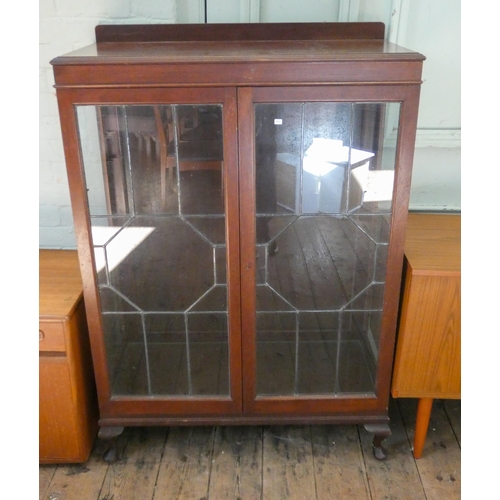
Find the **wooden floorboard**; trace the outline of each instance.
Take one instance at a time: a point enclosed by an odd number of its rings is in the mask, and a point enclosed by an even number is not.
[[[211,427],[182,427],[169,429],[169,433],[162,459],[158,476],[154,500],[168,499],[179,500],[204,499],[208,498],[208,491],[212,466],[212,456],[213,452],[215,428]]]
[[[127,428],[118,439],[119,459],[110,465],[103,460],[104,444],[97,439],[89,459],[85,464],[65,465],[45,465],[39,467],[39,500],[204,500],[328,500],[332,499],[383,500],[456,500],[460,499],[461,476],[460,423],[460,401],[435,401],[423,454],[419,460],[413,459],[412,450],[415,421],[416,399],[391,400],[390,409],[392,435],[384,443],[388,456],[385,461],[376,461],[372,453],[372,436],[361,426],[352,425],[338,426],[270,426]]]
[[[368,485],[368,480],[359,438],[357,425],[347,426],[311,426],[311,437],[313,453],[316,494],[316,499],[370,499]]]
[[[264,452],[262,490],[264,498],[285,498],[291,500],[311,500],[316,499],[314,475],[314,466],[312,456],[312,449],[309,426],[272,426],[264,428],[264,441],[263,448]]]
[[[39,497],[40,499],[44,498],[47,491],[51,482],[57,466],[39,466]]]
[[[460,498],[461,485],[460,462],[461,450],[443,406],[443,402],[439,400],[434,401],[425,444],[421,459],[415,461],[428,500],[436,500],[452,498]],[[409,438],[413,443],[416,409],[416,401],[412,399],[401,399],[399,406]]]
[[[215,438],[208,498],[220,500],[233,500],[237,499],[258,500],[262,499],[262,460],[263,428],[252,426],[230,426],[226,427],[217,427]]]
[[[396,402],[392,401],[389,410],[392,434],[383,443],[388,455],[386,460],[380,461],[374,459],[372,453],[372,436],[364,428],[360,427],[359,432],[368,479],[370,499],[413,500],[426,499],[426,494],[419,475],[415,460],[412,455],[408,437]]]
[[[459,446],[461,446],[461,400],[443,400],[443,406],[454,433],[457,439]]]
[[[165,444],[167,429],[163,428],[139,428],[134,430],[127,429],[128,437],[126,446],[121,455],[120,460],[110,464],[98,498],[99,500],[124,499],[152,499],[154,493],[161,459]]]
[[[54,469],[54,473],[50,482],[41,499],[50,500],[96,500],[98,499],[110,465],[102,460],[102,453],[106,450],[101,442],[97,441],[89,459],[86,463],[73,465],[47,466],[42,466],[39,468]]]

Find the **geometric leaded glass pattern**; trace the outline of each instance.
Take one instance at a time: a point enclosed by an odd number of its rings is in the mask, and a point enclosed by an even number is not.
[[[314,394],[332,396],[350,393],[374,394],[391,212],[394,175],[394,153],[384,146],[384,123],[388,113],[397,113],[399,105],[378,103],[295,103],[255,104],[256,226],[256,248],[257,396]]]
[[[87,183],[93,242],[109,372],[113,395],[136,395],[190,397],[217,395],[229,396],[228,332],[225,223],[223,191],[222,109],[220,105],[184,105],[130,106],[78,106],[78,113],[82,150]]]

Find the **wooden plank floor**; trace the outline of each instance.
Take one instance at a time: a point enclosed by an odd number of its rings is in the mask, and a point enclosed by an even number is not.
[[[111,465],[102,460],[103,444],[97,440],[90,458],[85,464],[39,466],[39,498],[47,500],[262,500],[400,499],[409,500],[452,500],[461,498],[461,472],[460,401],[435,401],[423,456],[416,461],[411,453],[416,411],[416,399],[391,400],[390,408],[392,435],[384,442],[389,455],[386,461],[374,460],[371,450],[372,436],[361,426],[290,426],[127,428],[119,439],[120,459]]]

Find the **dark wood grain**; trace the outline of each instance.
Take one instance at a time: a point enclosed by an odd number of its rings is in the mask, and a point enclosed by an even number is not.
[[[296,424],[327,422],[386,424],[404,242],[423,55],[385,42],[382,23],[237,25],[106,26],[96,28],[98,43],[53,60],[65,152],[101,414],[100,425],[249,424],[286,422]],[[396,157],[396,175],[389,238],[386,267],[387,284],[368,287],[376,266],[374,255],[377,242],[354,235],[361,228],[316,217],[295,220],[277,237],[281,250],[273,256],[259,251],[256,260],[255,105],[259,103],[314,102],[402,103]],[[131,228],[150,227],[154,231],[108,277],[96,276],[77,110],[78,106],[148,106],[155,112],[148,133],[160,127],[168,105],[215,106],[222,108],[222,156],[198,158],[184,166],[171,156],[178,181],[165,187],[165,147],[142,150],[138,136],[124,141],[131,152],[134,173],[130,175],[135,197],[115,197],[121,213],[139,205],[127,223]],[[191,465],[198,479],[181,487],[200,497],[207,496],[210,461],[207,454]],[[178,315],[182,327],[166,325],[153,329],[146,319],[155,315]],[[283,321],[284,327],[257,332],[261,307],[270,322]],[[192,221],[196,217],[212,216],[215,227],[223,214],[225,218],[224,230]],[[120,166],[114,152],[105,150],[112,177]],[[321,329],[324,319],[311,317],[316,311],[331,312],[330,327]],[[210,439],[193,431],[188,439],[200,439],[200,447],[208,453]],[[258,395],[258,371],[267,384],[271,396]],[[168,134],[163,143],[187,140],[192,133]],[[360,325],[372,320],[374,349]],[[128,327],[114,328],[133,310],[135,318]],[[191,329],[193,314],[205,314],[198,329]],[[227,312],[225,327],[210,329]],[[367,303],[373,311],[371,318],[363,310]],[[121,183],[127,185],[127,163]],[[277,315],[290,312],[286,321]]]
[[[220,24],[215,23],[205,24],[121,25],[98,25],[95,29],[97,43],[112,42],[143,42],[166,41],[185,41],[187,37],[191,40],[196,41],[256,40],[291,40],[302,39],[307,40],[368,39],[384,39],[385,24],[378,22],[370,23],[254,23]]]

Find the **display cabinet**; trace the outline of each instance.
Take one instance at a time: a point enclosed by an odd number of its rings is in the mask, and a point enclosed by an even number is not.
[[[57,92],[100,407],[100,437],[113,438],[129,425],[360,423],[374,433],[375,456],[383,458],[382,440],[389,434],[388,403],[423,55],[385,42],[383,23],[96,26],[96,44],[53,60]]]

